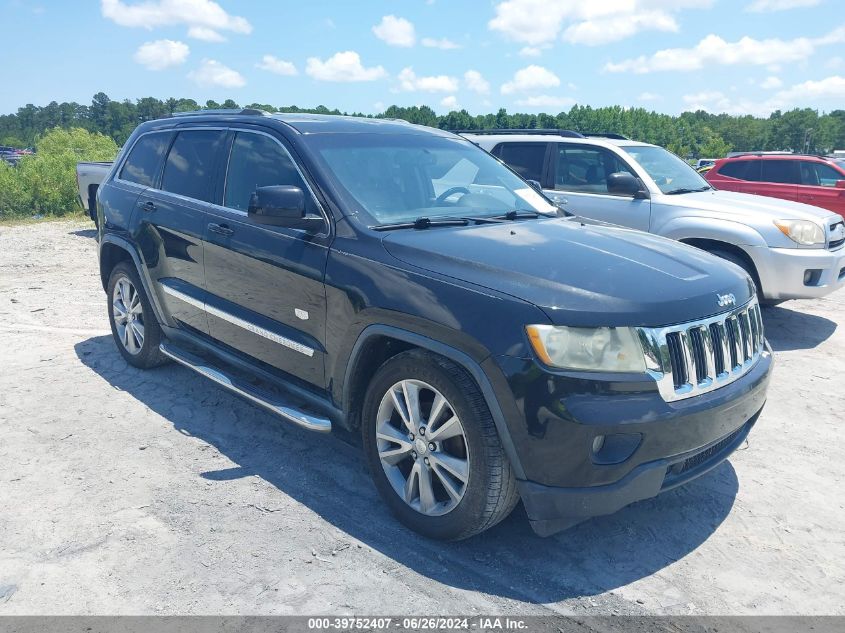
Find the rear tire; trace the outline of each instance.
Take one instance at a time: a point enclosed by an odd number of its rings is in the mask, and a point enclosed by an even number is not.
[[[483,395],[468,373],[448,359],[422,350],[411,350],[391,358],[379,368],[369,385],[362,411],[362,433],[365,455],[377,489],[391,510],[405,526],[430,538],[458,541],[484,531],[506,518],[519,500],[515,478]]]
[[[113,338],[119,351],[128,364],[144,369],[153,368],[169,361],[160,351],[159,347],[162,337],[162,332],[146,294],[137,271],[133,263],[128,261],[121,261],[112,270],[107,288],[108,296],[108,312]]]

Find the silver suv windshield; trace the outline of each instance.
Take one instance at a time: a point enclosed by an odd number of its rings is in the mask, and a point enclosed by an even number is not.
[[[430,135],[349,134],[327,134],[311,137],[309,144],[335,178],[348,202],[372,217],[374,225],[382,225],[409,222],[422,218],[433,220],[440,218],[499,216],[511,212],[524,212],[555,215],[557,210],[548,200],[493,157],[468,141]]]
[[[621,148],[630,155],[649,175],[664,194],[681,194],[712,189],[711,185],[687,163],[674,154],[662,148],[654,146],[625,146]]]

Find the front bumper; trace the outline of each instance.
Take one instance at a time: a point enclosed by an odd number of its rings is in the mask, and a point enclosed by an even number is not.
[[[785,248],[754,248],[751,253],[761,282],[765,298],[771,300],[785,300],[824,297],[845,285],[845,246],[836,250]],[[809,271],[814,271],[809,274],[809,280],[804,280]]]
[[[599,376],[559,374],[531,369],[528,360],[500,357],[496,359],[510,386],[521,418],[510,417],[509,429],[526,478],[519,481],[520,493],[534,531],[547,536],[594,516],[613,513],[633,502],[649,498],[708,472],[726,459],[747,436],[763,409],[772,365],[771,349],[767,346],[755,366],[735,382],[714,391],[675,402],[664,402],[652,381],[603,380]],[[597,437],[605,438],[603,446],[596,452],[594,443]],[[522,418],[525,428],[513,421]]]

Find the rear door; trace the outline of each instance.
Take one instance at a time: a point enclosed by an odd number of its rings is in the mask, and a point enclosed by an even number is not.
[[[250,197],[257,187],[273,185],[294,185],[304,190],[307,211],[326,217],[289,150],[282,141],[269,133],[245,130],[232,130],[225,185],[220,205],[214,207],[206,227],[205,270],[208,291],[207,302],[211,336],[220,342],[305,382],[325,388],[324,371],[326,316],[324,277],[330,239],[330,224],[326,222],[324,230],[315,234],[302,230],[256,224],[247,215]]]
[[[845,189],[836,187],[838,181],[845,180],[845,175],[826,163],[814,161],[800,161],[801,183],[798,187],[798,201],[821,207],[845,216]]]
[[[169,316],[188,329],[204,334],[208,334],[208,322],[204,308],[205,294],[205,282],[203,262],[203,237],[208,220],[207,215],[208,203],[213,199],[216,185],[216,172],[223,153],[226,130],[218,128],[178,130],[169,149],[157,187],[148,189],[138,198],[138,211],[142,232],[140,240],[150,276]]]
[[[761,181],[752,193],[788,200],[798,201],[798,187],[801,180],[798,160],[762,159],[761,164]]]
[[[607,178],[611,173],[625,172],[637,177],[636,173],[614,152],[599,146],[570,143],[555,144],[550,160],[551,187],[545,192],[549,197],[565,206],[567,210],[586,217],[622,226],[648,231],[650,226],[651,203],[649,199],[642,200],[627,196],[614,195],[608,192]]]

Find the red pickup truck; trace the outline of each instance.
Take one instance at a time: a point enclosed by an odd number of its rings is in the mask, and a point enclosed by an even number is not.
[[[845,167],[838,161],[815,156],[788,154],[748,154],[720,160],[704,176],[716,189],[774,197],[822,207],[845,217]]]

